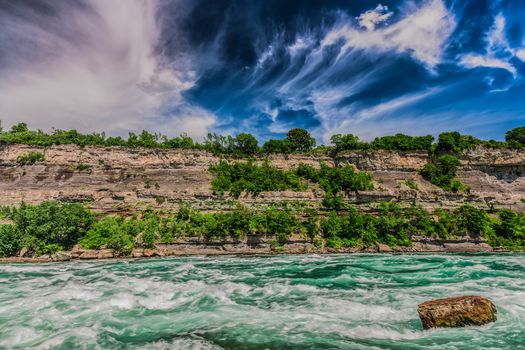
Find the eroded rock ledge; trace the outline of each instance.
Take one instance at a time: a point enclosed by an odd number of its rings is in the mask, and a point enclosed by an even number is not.
[[[17,205],[22,201],[34,204],[47,200],[56,200],[70,202],[83,202],[89,208],[101,213],[129,213],[148,206],[161,209],[177,209],[181,202],[189,203],[202,210],[222,210],[228,198],[216,196],[209,185],[213,177],[208,171],[209,166],[217,163],[220,158],[204,151],[168,149],[136,149],[121,147],[102,147],[67,145],[53,146],[47,148],[23,145],[5,145],[0,147],[0,205]],[[274,155],[268,158],[272,164],[280,168],[290,168],[302,163],[317,165],[321,162],[351,164],[358,169],[370,172],[373,178],[375,187],[373,191],[360,192],[347,198],[347,202],[366,208],[370,203],[393,199],[417,204],[431,211],[435,208],[454,208],[468,202],[487,208],[502,207],[525,212],[525,151],[519,150],[478,148],[461,154],[460,180],[471,188],[470,193],[456,194],[446,192],[422,179],[418,172],[429,159],[425,152],[378,151],[368,152],[349,152],[333,158],[323,155]],[[314,187],[304,192],[284,191],[280,192],[265,192],[256,197],[242,195],[239,201],[247,205],[256,205],[282,201],[299,201],[318,207],[323,199],[323,193]],[[33,151],[44,152],[45,161],[33,164],[22,165],[17,162],[18,157]],[[407,187],[407,179],[416,184],[416,188]]]
[[[436,241],[426,244],[420,244],[416,242],[412,247],[390,247],[380,243],[367,248],[320,248],[307,241],[295,241],[276,246],[268,243],[250,244],[243,242],[215,243],[183,242],[175,244],[159,244],[153,249],[134,248],[130,254],[123,255],[115,253],[111,249],[91,250],[84,250],[77,246],[71,251],[57,253],[51,256],[47,255],[36,257],[18,256],[20,257],[1,258],[0,262],[44,262],[122,258],[142,258],[172,256],[201,255],[225,255],[244,254],[249,255],[282,254],[309,254],[348,253],[425,253],[492,252],[493,248],[485,243],[467,242],[450,242]]]

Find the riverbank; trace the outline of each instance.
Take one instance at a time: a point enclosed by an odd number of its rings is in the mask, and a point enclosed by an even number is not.
[[[370,247],[335,248],[319,247],[307,242],[283,244],[279,245],[265,244],[249,245],[245,243],[231,244],[202,244],[188,243],[157,245],[154,249],[135,248],[127,255],[117,254],[110,249],[89,250],[76,247],[70,251],[61,252],[51,255],[44,255],[36,257],[26,256],[20,256],[0,258],[0,263],[41,263],[77,260],[130,259],[136,259],[156,257],[184,256],[247,255],[311,254],[375,253],[488,253],[511,252],[521,252],[507,249],[497,248],[495,249],[486,243],[482,242],[442,240],[430,240],[421,242],[414,242],[413,246],[407,247],[391,247],[379,243]]]

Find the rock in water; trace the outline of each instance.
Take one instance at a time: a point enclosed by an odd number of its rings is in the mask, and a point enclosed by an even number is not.
[[[418,305],[418,310],[419,316],[423,324],[424,329],[440,327],[461,327],[469,325],[482,325],[496,320],[496,308],[490,300],[479,296],[462,296],[428,301]]]

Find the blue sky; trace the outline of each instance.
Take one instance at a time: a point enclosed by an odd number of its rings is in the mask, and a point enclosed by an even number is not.
[[[253,133],[262,140],[280,136],[293,126],[307,128],[323,143],[334,133],[354,133],[367,140],[377,136],[401,132],[413,135],[434,134],[448,130],[457,130],[484,138],[502,139],[506,130],[525,124],[525,5],[523,1],[443,0],[408,1],[222,0],[111,0],[27,0],[0,2],[0,117],[5,127],[22,120],[37,128],[74,128],[84,131],[107,131],[111,134],[124,134],[144,128],[170,135],[186,132],[197,139],[209,132],[235,134],[242,131]]]

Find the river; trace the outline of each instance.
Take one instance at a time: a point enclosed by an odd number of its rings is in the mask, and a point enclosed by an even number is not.
[[[457,255],[398,255],[378,254],[179,257],[142,260],[118,260],[40,264],[0,264],[0,349],[303,349],[525,349],[525,254],[503,254]],[[471,294],[491,298],[498,310],[498,321],[485,326],[456,329],[423,330],[416,310],[418,303],[435,298]]]

